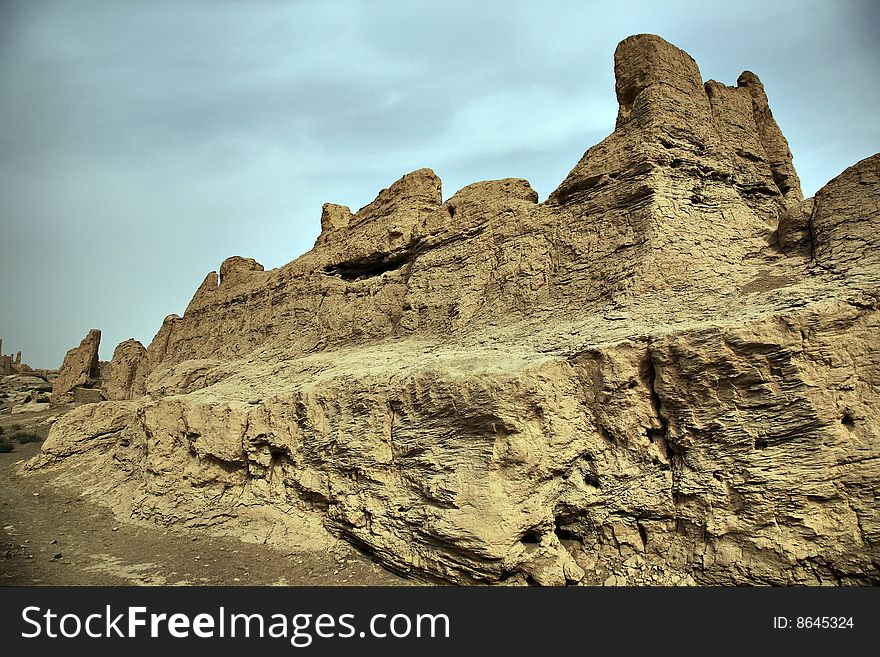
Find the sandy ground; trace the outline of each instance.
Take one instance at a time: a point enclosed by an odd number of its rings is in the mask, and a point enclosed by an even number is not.
[[[272,547],[179,530],[120,523],[108,509],[54,485],[52,473],[38,473],[22,477],[16,473],[15,463],[32,457],[39,451],[40,443],[16,444],[13,452],[0,454],[0,585],[404,585],[413,583],[384,569],[341,541],[327,551],[281,551]],[[0,422],[8,439],[14,423],[45,437],[49,427],[38,423],[57,411],[0,416]]]

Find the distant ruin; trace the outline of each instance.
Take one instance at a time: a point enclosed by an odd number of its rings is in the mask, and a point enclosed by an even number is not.
[[[18,351],[15,355],[4,355],[2,349],[3,341],[0,337],[0,376],[31,372],[33,371],[27,364],[22,362],[22,352]]]

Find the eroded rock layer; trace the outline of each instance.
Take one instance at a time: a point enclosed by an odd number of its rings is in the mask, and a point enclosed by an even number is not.
[[[544,204],[525,179],[509,179],[471,184],[443,202],[440,179],[427,168],[405,175],[358,212],[328,202],[321,213],[322,232],[313,250],[275,271],[236,255],[207,275],[182,317],[168,316],[150,346],[123,342],[110,365],[105,394],[115,400],[76,409],[58,421],[33,466],[63,465],[58,472],[115,505],[120,515],[199,526],[264,527],[267,540],[282,542],[326,529],[353,542],[395,570],[428,579],[467,583],[877,583],[880,558],[880,443],[879,260],[880,157],[867,158],[828,184],[814,199],[804,200],[789,150],[757,75],[745,71],[734,87],[703,79],[690,56],[656,36],[642,35],[623,40],[614,56],[619,111],[615,132],[588,152]]]

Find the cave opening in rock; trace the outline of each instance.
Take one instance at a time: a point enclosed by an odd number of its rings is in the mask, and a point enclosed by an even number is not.
[[[415,253],[410,249],[394,254],[377,254],[361,258],[345,261],[337,264],[324,266],[324,272],[329,275],[337,276],[345,280],[359,280],[379,276],[384,273],[397,270],[413,260]]]
[[[537,530],[533,529],[524,533],[519,541],[525,545],[535,545],[539,544],[541,539],[539,534]]]

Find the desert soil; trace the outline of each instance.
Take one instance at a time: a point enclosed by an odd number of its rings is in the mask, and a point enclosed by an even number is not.
[[[0,453],[0,585],[308,585],[323,586],[346,585],[404,585],[410,582],[378,566],[368,558],[340,541],[327,551],[283,551],[267,546],[177,529],[121,523],[108,509],[54,484],[52,473],[38,473],[23,477],[17,474],[15,463],[32,458],[40,450],[40,443],[17,444],[11,453]],[[0,416],[0,423],[8,439],[14,424],[45,438],[49,426],[39,424],[58,410]]]

